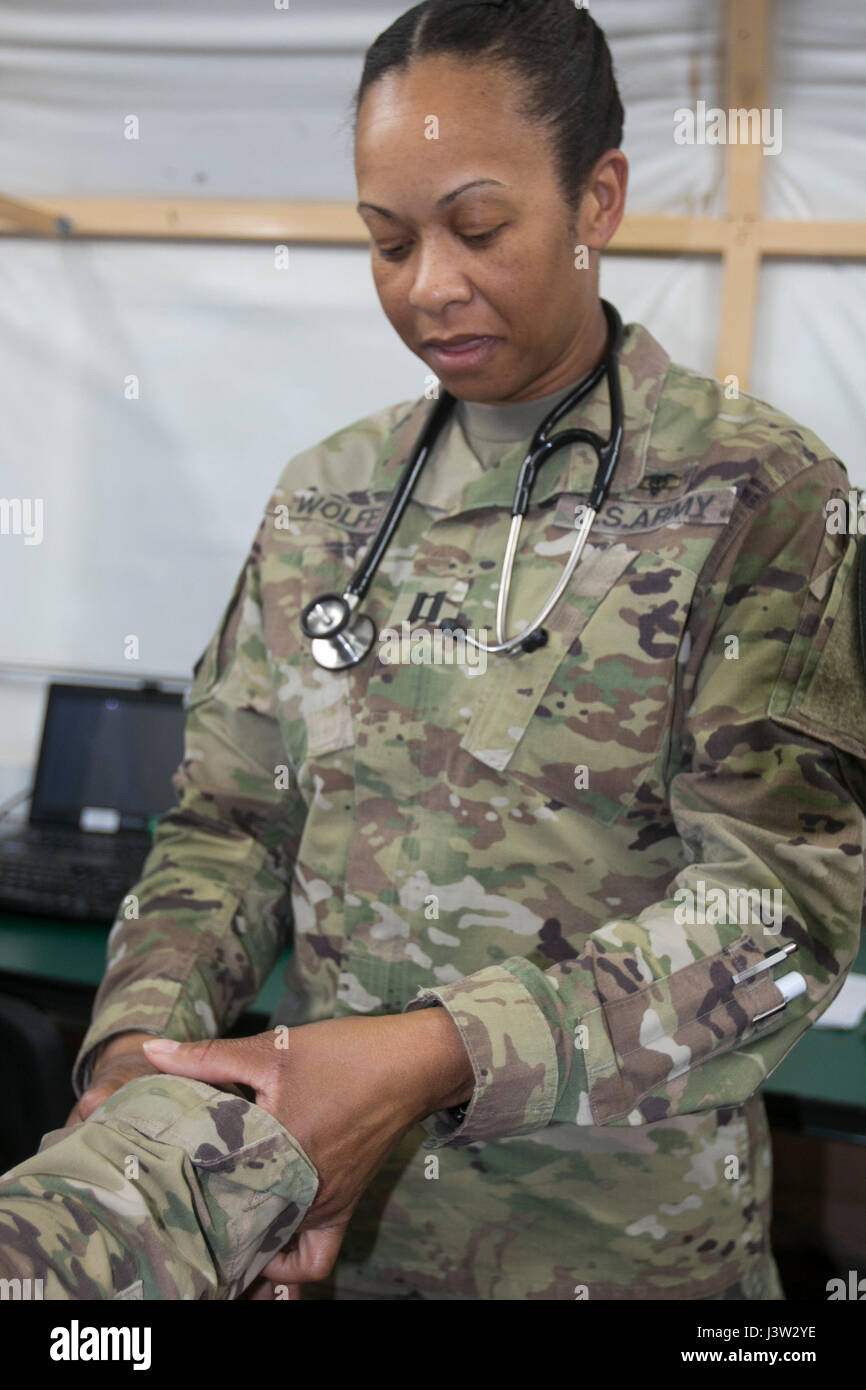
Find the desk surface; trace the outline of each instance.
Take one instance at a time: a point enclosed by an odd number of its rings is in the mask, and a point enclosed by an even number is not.
[[[97,986],[104,973],[108,927],[4,913],[0,912],[0,971],[57,982]],[[290,955],[288,948],[282,955],[251,1008],[270,1014],[282,996],[282,973]]]
[[[96,986],[104,971],[107,928],[68,922],[0,913],[0,972],[54,982]],[[862,1027],[850,1031],[810,1028],[764,1086],[766,1092],[860,1108],[866,1107],[866,1081],[863,1074],[866,1063],[866,1033]],[[282,996],[282,973],[291,952],[286,949],[251,1008],[270,1015]],[[866,940],[862,941],[854,969],[866,974]]]

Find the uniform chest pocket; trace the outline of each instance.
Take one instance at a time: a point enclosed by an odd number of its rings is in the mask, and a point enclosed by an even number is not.
[[[355,566],[355,551],[343,540],[337,538],[304,546],[299,556],[299,581],[293,585],[293,595],[285,598],[279,623],[293,625],[290,659],[280,669],[281,680],[279,704],[290,728],[304,730],[305,745],[296,749],[298,760],[316,758],[354,746],[353,694],[356,668],[334,672],[319,666],[312,656],[309,639],[301,631],[300,616],[305,606],[322,593],[341,593]]]
[[[601,824],[612,825],[632,804],[640,788],[665,761],[670,732],[678,654],[695,581],[693,573],[644,550],[619,543],[586,549],[565,597],[545,624],[550,636],[547,646],[529,654],[490,658],[478,706],[460,746],[482,762],[529,785],[549,800],[584,812]]]

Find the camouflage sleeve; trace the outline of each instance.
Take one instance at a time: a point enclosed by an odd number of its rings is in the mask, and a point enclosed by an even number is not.
[[[280,733],[262,628],[260,564],[262,535],[271,518],[265,515],[218,628],[195,668],[186,717],[184,759],[172,778],[178,803],[161,817],[140,877],[125,899],[108,939],[108,966],[95,1000],[93,1018],[76,1060],[72,1082],[78,1095],[87,1086],[95,1045],[126,1030],[147,1031],[182,1041],[217,1035],[233,1022],[258,993],[287,939],[291,915],[288,887],[303,823],[303,805]]]
[[[6,1296],[27,1296],[16,1281],[30,1280],[30,1297],[78,1300],[109,1299],[224,1299],[238,1297],[297,1230],[316,1194],[319,1176],[294,1138],[267,1111],[191,1078],[141,1077],[120,1089],[84,1123],[46,1135],[38,1153],[0,1178],[0,1276]]]
[[[668,779],[671,810],[687,862],[667,887],[667,895],[630,919],[614,919],[587,936],[579,956],[545,971],[517,956],[441,988],[423,991],[406,1008],[443,1004],[455,1020],[472,1060],[476,1086],[464,1114],[441,1111],[424,1121],[434,1145],[531,1132],[553,1121],[587,1125],[631,1125],[743,1103],[763,1083],[835,997],[857,952],[864,893],[864,765],[866,761],[866,691],[856,627],[855,538],[828,529],[825,507],[849,485],[841,464],[825,459],[772,490],[751,484],[700,577],[680,658]],[[734,977],[791,943],[797,948],[783,962],[736,983]],[[796,970],[806,980],[807,992],[787,1003],[776,980]]]

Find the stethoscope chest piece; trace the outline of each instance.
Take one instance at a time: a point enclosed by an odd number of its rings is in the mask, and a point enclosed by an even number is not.
[[[376,628],[372,620],[364,615],[359,615],[352,627],[335,637],[314,639],[311,645],[313,657],[319,665],[327,669],[340,670],[356,665],[365,658],[374,645],[376,638]]]
[[[311,651],[316,662],[325,669],[340,670],[356,665],[365,658],[375,643],[377,632],[376,626],[370,618],[362,614],[353,615],[351,606],[342,595],[326,594],[314,600],[304,608],[301,618],[301,626],[306,636],[311,639]]]

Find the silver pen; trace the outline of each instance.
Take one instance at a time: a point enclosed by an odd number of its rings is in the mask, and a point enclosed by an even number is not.
[[[770,953],[762,960],[732,977],[732,984],[736,985],[755,976],[759,973],[785,961],[790,954],[797,949],[797,943],[789,943],[785,947]],[[755,1016],[752,1020],[753,1025],[762,1020],[783,1009],[789,1000],[806,991],[806,981],[795,971],[793,975],[785,976],[779,981],[775,981],[777,988],[787,979],[790,983],[790,987],[783,990],[785,997],[780,1004],[769,1010]]]
[[[790,953],[797,949],[796,943],[790,943],[779,950],[769,954],[763,959],[742,972],[732,976],[732,983],[736,985],[760,972],[783,962]]]

